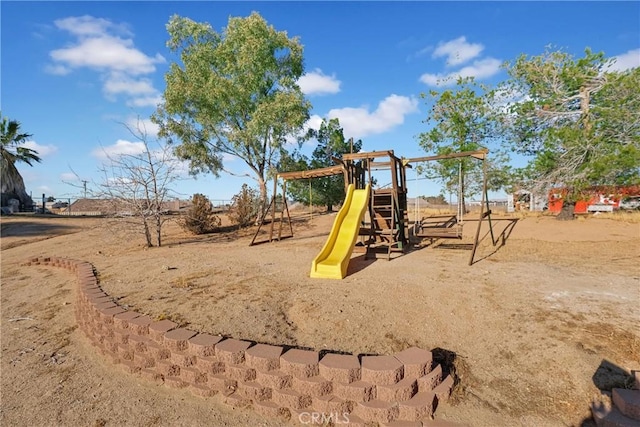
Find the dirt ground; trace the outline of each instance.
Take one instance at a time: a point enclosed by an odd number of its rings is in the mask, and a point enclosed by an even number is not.
[[[389,354],[414,345],[431,350],[457,373],[459,382],[450,401],[437,407],[436,418],[476,426],[589,426],[589,403],[603,389],[625,385],[628,370],[640,368],[640,223],[636,216],[608,219],[594,217],[565,223],[546,216],[500,217],[494,222],[496,235],[504,235],[504,245],[494,248],[485,232],[473,266],[468,266],[468,244],[477,224],[466,223],[464,241],[412,250],[388,262],[384,257],[365,261],[363,254],[354,254],[345,280],[309,279],[311,261],[323,246],[335,215],[300,216],[294,219],[294,238],[249,247],[254,230],[230,231],[196,237],[185,234],[175,223],[166,223],[163,248],[143,248],[143,237],[122,219],[90,218],[2,217],[1,251],[1,390],[0,425],[12,426],[86,425],[91,426],[278,426],[282,420],[261,418],[250,410],[232,410],[215,397],[205,399],[130,375],[109,365],[75,326],[73,315],[74,276],[62,269],[19,266],[27,257],[45,255],[87,260],[96,267],[102,287],[122,305],[158,319],[167,318],[195,330],[261,342],[363,354]]]

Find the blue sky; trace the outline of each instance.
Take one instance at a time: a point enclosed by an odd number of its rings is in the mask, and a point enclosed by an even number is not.
[[[104,153],[135,152],[138,145],[122,123],[134,124],[136,117],[148,118],[163,95],[165,73],[174,58],[165,45],[167,39],[166,24],[173,13],[209,23],[220,32],[226,25],[230,16],[247,16],[255,10],[277,29],[299,38],[304,47],[306,74],[299,83],[313,105],[309,126],[317,127],[322,117],[339,118],[347,137],[362,138],[364,151],[393,149],[401,157],[425,156],[415,137],[428,129],[423,122],[429,110],[419,94],[434,88],[436,80],[444,76],[470,75],[485,83],[495,84],[507,77],[500,64],[523,53],[537,56],[550,44],[580,57],[586,46],[616,58],[620,69],[640,66],[640,2],[168,2],[1,2],[1,106],[3,115],[21,122],[23,130],[34,135],[27,144],[41,154],[43,161],[32,168],[19,165],[28,190],[38,200],[42,193],[59,198],[76,198],[82,192],[64,182],[74,182],[72,171],[90,184],[101,181],[97,170],[104,161]],[[232,198],[244,182],[254,185],[252,180],[224,175],[217,179],[210,174],[180,181],[174,189],[185,198],[198,191],[215,200]],[[410,186],[410,196],[439,193],[436,183],[422,181]],[[228,159],[225,166],[240,175],[249,171],[240,160]]]

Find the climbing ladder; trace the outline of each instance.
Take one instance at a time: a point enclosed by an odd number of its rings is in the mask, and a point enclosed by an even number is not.
[[[392,252],[404,252],[407,246],[409,233],[408,224],[406,176],[405,169],[406,165],[403,160],[395,156],[393,150],[343,154],[342,160],[345,167],[348,182],[354,184],[358,188],[364,188],[364,183],[373,183],[372,171],[386,170],[390,172],[391,182],[382,188],[372,189],[369,199],[368,222],[363,222],[358,235],[366,240],[357,243],[356,250],[366,250],[365,258],[377,252],[382,248],[386,249],[388,261]]]
[[[369,239],[366,258],[373,252],[372,243],[379,247],[386,247],[388,261],[392,252],[403,252],[404,248],[403,222],[400,218],[399,206],[396,191],[391,188],[388,189],[378,189],[372,191],[372,200],[370,204],[370,211],[372,235],[373,239]]]

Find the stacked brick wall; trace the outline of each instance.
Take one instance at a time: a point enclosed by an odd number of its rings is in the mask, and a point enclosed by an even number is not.
[[[187,388],[197,395],[207,397],[219,394],[225,403],[235,407],[251,407],[264,416],[288,418],[304,424],[332,422],[336,424],[363,425],[428,425],[438,402],[449,397],[455,380],[449,375],[443,378],[442,366],[434,362],[431,351],[413,347],[390,356],[362,356],[328,353],[321,356],[319,352],[257,343],[201,333],[184,328],[169,320],[156,321],[149,316],[119,307],[100,287],[92,265],[88,262],[52,257],[39,257],[28,260],[24,265],[43,265],[63,267],[75,272],[77,279],[75,313],[78,324],[99,351],[127,371],[176,388]]]
[[[594,402],[592,405],[592,414],[595,422],[598,427],[640,427],[640,370],[631,371],[633,384],[631,384],[631,388],[613,388],[608,396],[608,400]]]

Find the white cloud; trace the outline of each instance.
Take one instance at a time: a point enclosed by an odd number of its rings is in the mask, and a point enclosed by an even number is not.
[[[445,56],[447,58],[446,63],[447,66],[454,66],[462,64],[478,56],[484,49],[484,45],[477,43],[468,43],[465,36],[445,42],[440,42],[434,51],[432,57],[437,58]]]
[[[77,175],[71,172],[66,172],[61,174],[60,175],[60,180],[63,181],[69,182],[78,181],[79,179]]]
[[[36,141],[26,141],[22,146],[36,151],[39,157],[45,157],[54,153],[58,151],[58,147],[50,144],[48,145],[41,145],[35,142]]]
[[[136,79],[122,73],[111,73],[106,80],[103,87],[104,92],[108,95],[124,94],[131,95],[141,95],[156,94],[157,92],[150,79],[144,78]]]
[[[292,147],[297,146],[299,138],[307,134],[310,128],[311,129],[319,130],[321,124],[323,120],[321,116],[313,114],[307,121],[303,126],[302,130],[296,135],[288,135],[286,138],[286,144]],[[315,140],[308,140],[303,143],[309,145],[315,145]]]
[[[58,28],[79,36],[88,36],[104,34],[107,30],[111,29],[130,36],[130,32],[122,25],[116,25],[110,21],[102,18],[97,18],[87,15],[78,17],[70,17],[57,20],[53,22]]]
[[[616,56],[614,58],[615,62],[608,67],[607,71],[615,72],[619,72],[628,70],[633,68],[640,67],[640,48],[638,48]]]
[[[133,132],[141,133],[153,138],[157,137],[159,130],[159,126],[151,121],[150,119],[144,119],[135,117],[131,117],[127,119],[126,124]]]
[[[431,74],[433,73],[426,73],[421,76],[419,80],[424,83],[430,86],[450,86],[455,84],[457,79],[461,77],[473,77],[479,80],[493,76],[500,71],[501,61],[494,58],[485,58],[480,60],[474,61],[472,65],[466,66],[457,71],[445,74],[441,73]]]
[[[59,75],[61,76],[66,75],[72,72],[73,71],[69,68],[63,65],[59,64],[47,64],[44,69],[46,73],[54,75]]]
[[[139,97],[134,98],[127,100],[127,106],[134,107],[155,107],[162,102],[162,96],[159,94],[153,96]]]
[[[324,119],[320,116],[315,114],[308,119],[304,126],[305,130],[305,134],[308,129],[312,129],[319,130],[321,125]]]
[[[316,69],[312,72],[306,74],[299,78],[298,83],[303,93],[310,95],[317,95],[334,94],[340,92],[340,88],[341,82],[333,75],[329,76],[324,74],[321,69]]]
[[[122,155],[136,155],[141,153],[145,151],[145,145],[141,142],[132,142],[125,140],[117,140],[115,144],[105,147],[101,147],[93,150],[92,154],[96,157],[100,159],[104,159],[113,158]]]
[[[156,106],[161,100],[160,92],[154,88],[152,79],[139,77],[142,75],[154,73],[158,64],[167,62],[158,52],[153,56],[148,55],[135,47],[131,33],[125,25],[115,23],[106,19],[86,15],[78,17],[70,17],[54,21],[56,27],[71,34],[75,40],[65,47],[53,50],[49,53],[52,63],[45,67],[46,72],[56,75],[66,75],[76,69],[87,68],[100,72],[103,83],[103,91],[108,100],[115,100],[117,96],[124,96],[127,100],[127,105],[137,107]]]
[[[150,73],[155,71],[155,64],[165,62],[164,58],[158,54],[154,57],[148,56],[134,47],[132,40],[115,37],[106,34],[81,40],[75,46],[50,51],[50,57],[57,63],[70,68],[77,68],[86,67],[101,70],[109,70],[122,71],[134,75]]]
[[[328,114],[328,118],[338,118],[343,129],[345,136],[350,137],[359,138],[374,134],[378,134],[383,133],[404,122],[404,116],[418,111],[418,100],[412,97],[411,98],[392,94],[380,102],[375,111],[370,112],[367,107],[353,108],[350,107],[330,110]]]

